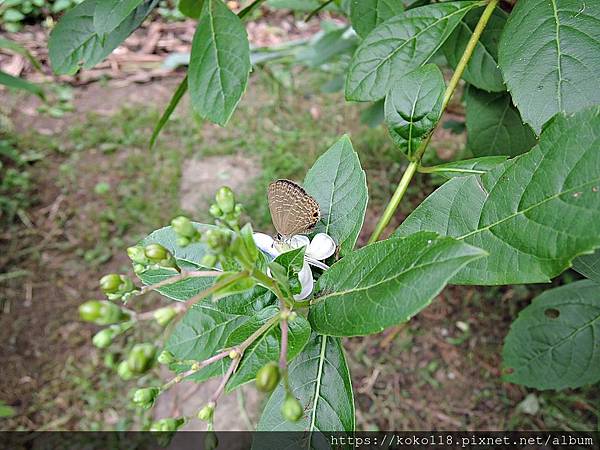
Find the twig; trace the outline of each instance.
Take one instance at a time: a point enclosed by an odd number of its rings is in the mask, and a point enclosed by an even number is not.
[[[242,356],[237,355],[232,361],[226,373],[223,377],[221,383],[211,397],[209,402],[215,404],[216,404],[218,399],[222,393],[227,383],[238,366]]]

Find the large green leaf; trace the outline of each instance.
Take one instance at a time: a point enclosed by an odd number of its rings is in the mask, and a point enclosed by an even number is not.
[[[318,159],[307,173],[304,182],[305,189],[320,205],[322,217],[316,227],[314,231],[328,233],[334,240],[340,249],[340,255],[345,255],[352,251],[363,224],[368,198],[365,172],[362,168],[357,154],[354,150],[349,137],[345,135],[341,138],[322,155]]]
[[[246,350],[236,371],[227,384],[226,390],[230,392],[238,386],[254,379],[258,370],[270,361],[278,361],[280,352],[281,329],[277,324],[267,332],[258,337]],[[276,314],[279,314],[279,307],[271,306],[262,310],[231,332],[227,342],[227,346],[234,346],[241,343],[256,331],[265,323]],[[311,334],[310,325],[304,317],[298,316],[292,321],[288,322],[288,340],[287,358],[290,362],[300,353],[306,344]]]
[[[408,73],[398,80],[386,97],[384,109],[385,119],[389,129],[391,137],[404,153],[411,159],[416,151],[422,139],[433,129],[440,117],[445,85],[443,76],[439,68],[433,64],[428,64]]]
[[[600,248],[593,253],[588,255],[583,255],[575,259],[573,263],[573,269],[575,270],[587,278],[596,282],[600,284]],[[600,285],[599,288],[600,291]]]
[[[536,136],[530,127],[522,122],[519,112],[512,104],[510,96],[507,92],[493,93],[488,93],[469,86],[465,93],[466,109],[466,123],[468,140],[467,145],[475,156],[498,155],[516,156],[525,152],[532,148],[536,142]]]
[[[545,122],[558,112],[572,113],[600,102],[600,23],[600,2],[577,0],[524,0],[518,2],[509,17],[499,45],[499,62],[507,86],[523,118],[539,134]]]
[[[304,409],[304,414],[298,422],[289,422],[282,417],[281,406],[285,397],[285,388],[281,383],[270,397],[258,424],[257,431],[306,431],[312,433],[302,448],[330,448],[318,445],[323,438],[318,431],[331,432],[338,431],[353,432],[355,425],[352,386],[340,339],[313,333],[303,352],[289,366],[289,381],[292,394],[298,398]],[[252,448],[270,448],[260,444],[270,437],[270,433],[257,433]],[[298,435],[285,436],[277,433],[278,439],[299,439]],[[279,448],[294,448],[291,441],[287,446],[281,440]]]
[[[98,35],[102,36],[113,31],[117,27],[141,4],[143,0],[102,0],[97,2],[93,19],[94,27]]]
[[[188,75],[188,82],[193,108],[201,116],[220,125],[225,125],[228,121],[245,91],[251,67],[249,45],[246,31],[240,19],[220,0],[205,0],[192,45]]]
[[[204,0],[179,0],[178,8],[181,13],[186,16],[194,19],[198,19],[201,16]]]
[[[583,280],[557,288],[548,290],[533,300],[532,304],[519,313],[519,317],[513,322],[503,348],[503,365],[507,373],[503,378],[511,382],[539,389],[552,389],[575,388],[600,381],[600,356],[598,336],[600,335],[600,292],[599,285],[590,280]]]
[[[497,63],[498,46],[501,34],[506,22],[507,14],[497,7],[489,20],[476,46],[464,72],[462,78],[466,81],[480,89],[490,92],[496,92],[505,91],[504,83]],[[484,8],[478,8],[469,12],[461,21],[444,45],[443,50],[449,64],[455,69],[471,37]]]
[[[451,238],[441,237],[434,233],[421,232],[404,238],[393,238],[366,246],[347,256],[336,263],[319,278],[316,292],[320,292],[309,309],[309,319],[315,331],[328,335],[341,336],[365,335],[382,331],[386,327],[406,321],[429,304],[442,289],[450,278],[469,262],[486,255],[484,251]]]
[[[350,6],[350,17],[352,25],[357,34],[363,38],[367,36],[375,27],[386,20],[403,12],[403,4],[401,0],[352,0]]]
[[[425,6],[413,9],[401,15],[397,15],[379,25],[367,36],[355,52],[348,71],[345,91],[347,100],[366,101],[377,100],[384,97],[402,76],[428,62],[439,49],[468,11],[480,4],[480,2],[464,1],[457,1]]]
[[[75,74],[81,66],[85,69],[91,68],[107,56],[140,25],[159,0],[146,0],[134,10],[110,33],[104,36],[98,36],[94,24],[94,14],[98,0],[85,0],[84,2],[67,12],[52,31],[49,40],[49,55],[55,74]]]
[[[490,252],[489,257],[470,264],[451,280],[459,284],[486,284],[490,285],[546,282],[570,266],[573,259],[600,246],[600,128],[600,106],[567,117],[560,115],[542,133],[539,144],[526,154],[512,159],[483,175],[454,178],[443,185],[425,200],[405,221],[395,233],[405,236],[420,230],[428,230],[455,237]]]

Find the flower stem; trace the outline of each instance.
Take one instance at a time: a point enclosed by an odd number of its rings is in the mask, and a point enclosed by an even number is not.
[[[427,148],[433,133],[440,121],[436,125],[425,139],[421,143],[415,154],[415,159],[410,162],[384,212],[370,238],[369,243],[377,241],[393,216],[412,179],[418,168],[422,157]],[[440,115],[441,116],[447,107],[465,70],[475,48],[499,0],[490,0],[483,12],[471,36],[459,61],[451,79],[444,93]]]
[[[174,377],[161,387],[161,391],[165,391],[175,384],[180,382],[187,377],[197,372],[203,368],[228,356],[230,351],[224,351],[200,362],[193,363],[191,368],[187,371],[180,374]]]

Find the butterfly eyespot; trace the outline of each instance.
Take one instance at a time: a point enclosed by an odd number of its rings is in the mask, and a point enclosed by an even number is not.
[[[319,213],[318,212],[314,212],[313,215],[314,218],[318,218],[319,217]]]

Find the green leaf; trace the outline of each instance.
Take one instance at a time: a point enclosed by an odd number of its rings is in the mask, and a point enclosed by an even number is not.
[[[532,304],[520,312],[518,318],[514,321],[506,338],[503,350],[503,365],[506,371],[511,371],[503,377],[507,381],[539,389],[554,389],[575,388],[600,381],[600,353],[598,349],[598,337],[600,333],[600,292],[599,285],[589,280],[583,280],[546,291],[533,300]]]
[[[577,258],[573,262],[573,269],[579,273],[587,278],[596,282],[600,284],[600,248],[593,253],[588,255],[583,255]]]
[[[348,27],[342,27],[327,31],[317,34],[315,38],[311,40],[310,44],[301,49],[296,56],[297,61],[305,64],[310,67],[315,68],[331,62],[337,59],[344,54],[351,53],[355,50],[357,43],[356,35],[348,33]]]
[[[309,319],[315,331],[328,335],[339,336],[365,335],[379,332],[389,326],[408,321],[414,315],[427,306],[442,289],[450,278],[469,262],[486,255],[484,251],[451,238],[441,237],[434,233],[421,232],[404,238],[393,238],[371,244],[352,253],[336,263],[319,278],[316,291],[319,292],[309,311]]]
[[[318,445],[324,437],[318,431],[340,431],[351,432],[355,429],[354,406],[351,380],[340,340],[341,339],[312,333],[309,341],[303,351],[289,366],[289,381],[292,394],[298,398],[304,409],[305,413],[299,421],[294,423],[285,420],[281,413],[281,406],[286,393],[282,382],[269,398],[258,424],[257,431],[306,431],[312,434],[306,439],[311,439],[301,448],[329,448]],[[270,433],[258,433],[253,444],[253,448],[272,448],[259,444],[270,437]],[[280,441],[278,448],[296,448],[291,445],[287,446]],[[297,435],[286,438],[298,439]],[[280,440],[287,437],[277,435]]]
[[[65,74],[74,75],[81,67],[87,69],[92,67],[102,60],[108,55],[139,26],[158,2],[158,0],[146,0],[131,13],[125,20],[109,34],[101,37],[96,32],[94,25],[94,13],[96,8],[97,0],[87,0],[67,12],[52,31],[49,40],[49,55],[54,72],[60,75]]]
[[[304,186],[307,192],[314,197],[320,206],[322,215],[321,220],[316,226],[315,232],[324,232],[331,236],[338,246],[342,256],[351,252],[354,247],[363,224],[368,198],[365,172],[361,167],[359,159],[348,136],[344,135],[323,154],[317,160],[307,173],[304,182]]]
[[[462,78],[469,83],[480,89],[490,92],[501,92],[506,90],[498,64],[498,45],[501,33],[506,23],[507,14],[497,7],[493,12],[476,46],[464,72]],[[449,64],[455,69],[470,39],[482,13],[483,8],[478,8],[467,13],[443,46],[444,53]]]
[[[467,145],[475,156],[500,155],[516,156],[530,150],[536,143],[536,137],[530,127],[522,122],[519,112],[512,104],[510,96],[507,92],[495,93],[488,93],[469,86],[465,93],[466,109],[466,123],[468,140]]]
[[[350,17],[353,28],[360,37],[364,38],[377,26],[386,20],[403,12],[404,8],[401,0],[352,0],[350,6]]]
[[[208,253],[206,244],[202,243],[195,243],[181,248],[177,243],[178,237],[170,225],[155,231],[142,240],[139,244],[145,246],[152,243],[157,243],[163,245],[174,256],[178,266],[185,270],[199,270],[203,269],[200,263],[204,255]],[[185,301],[212,285],[215,279],[211,277],[194,277],[161,287],[157,290],[163,295],[177,301]],[[177,274],[174,270],[164,269],[154,269],[145,271],[138,276],[144,284],[148,285],[157,283]],[[195,227],[201,231],[217,228],[211,225],[193,223]]]
[[[440,116],[445,87],[444,78],[439,68],[433,64],[428,64],[408,73],[398,80],[386,97],[384,110],[386,122],[393,140],[411,160],[421,141],[435,126]]]
[[[435,173],[443,176],[447,178],[451,178],[476,174],[484,174],[507,160],[507,156],[489,156],[484,157],[455,161],[434,166],[422,171],[429,173]]]
[[[279,357],[281,333],[280,327],[276,325],[258,338],[245,351],[237,370],[228,383],[226,389],[227,393],[245,383],[254,379],[258,370],[270,361],[277,361]],[[241,325],[231,333],[227,341],[227,346],[237,346],[250,336],[275,315],[279,313],[279,307],[273,306],[262,310]],[[304,317],[299,316],[289,323],[287,360],[291,361],[300,353],[306,344],[311,334],[310,326]]]
[[[544,124],[558,112],[573,113],[600,102],[600,28],[598,21],[600,14],[600,2],[576,0],[528,0],[518,2],[510,15],[499,44],[499,61],[504,79],[515,103],[525,121],[539,134]]]
[[[121,24],[124,20],[128,18],[133,11],[141,4],[143,0],[100,0],[102,1],[97,1],[93,18],[93,22],[95,30],[98,35],[102,36],[111,32]]]
[[[44,99],[44,92],[42,88],[38,85],[29,82],[24,79],[13,76],[2,71],[0,71],[0,85],[3,85],[12,88],[26,91],[39,97]]]
[[[376,100],[384,97],[402,76],[428,62],[440,48],[466,13],[471,9],[478,6],[481,2],[457,1],[425,6],[408,11],[404,14],[393,17],[376,27],[364,40],[355,53],[349,67],[345,91],[347,100],[365,101]]]
[[[193,39],[188,76],[188,81],[193,108],[202,117],[223,126],[227,123],[245,90],[251,68],[248,38],[244,26],[238,17],[220,0],[205,0],[202,13]]]
[[[179,11],[184,15],[191,18],[196,19],[200,17],[202,11],[204,0],[179,0],[178,7]]]
[[[188,87],[188,76],[186,75],[176,89],[169,103],[161,116],[154,129],[150,140],[149,147],[151,149],[153,148],[160,133],[170,118],[175,109],[184,95],[187,91]]]
[[[547,282],[570,266],[576,256],[589,252],[600,246],[600,153],[597,148],[600,137],[600,106],[567,117],[558,115],[541,135],[539,144],[526,154],[512,159],[483,175],[454,178],[443,185],[427,198],[404,222],[397,230],[397,235],[407,235],[420,230],[432,231],[455,237],[490,252],[488,258],[470,264],[451,280],[457,284],[483,284],[492,285]]]
[[[240,272],[225,272],[215,278],[215,282],[214,280],[215,285],[219,283],[227,283],[227,285],[214,291],[212,294],[211,300],[214,302],[218,301],[223,298],[248,291],[256,286],[256,282],[251,276],[245,276],[240,279],[236,279]]]

